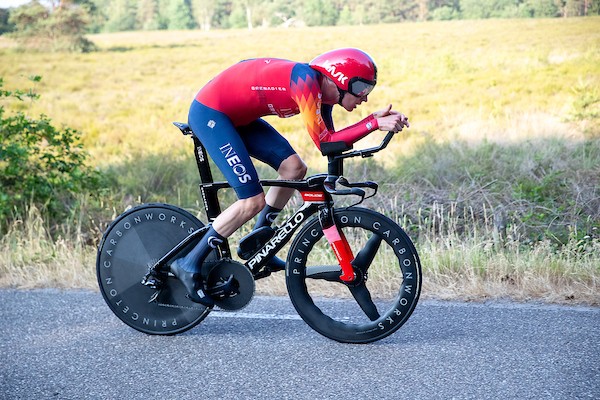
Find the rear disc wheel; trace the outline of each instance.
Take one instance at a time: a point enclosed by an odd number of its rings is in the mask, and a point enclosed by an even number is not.
[[[155,289],[142,285],[142,280],[150,267],[190,234],[204,226],[200,221],[187,211],[168,204],[145,204],[122,213],[107,229],[100,244],[97,256],[97,277],[101,293],[112,312],[123,322],[134,329],[148,334],[165,335],[177,334],[192,328],[203,320],[211,310],[187,298],[185,288],[172,274],[165,272],[160,273],[161,284]],[[218,253],[214,251],[208,256],[207,261],[217,261]],[[188,251],[196,243],[191,243],[181,253]]]

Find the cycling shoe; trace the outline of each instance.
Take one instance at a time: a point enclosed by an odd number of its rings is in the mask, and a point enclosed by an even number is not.
[[[180,281],[184,286],[190,299],[195,302],[210,308],[214,307],[214,299],[205,292],[200,274],[184,270],[179,263],[180,259],[173,262],[170,266],[171,271]]]

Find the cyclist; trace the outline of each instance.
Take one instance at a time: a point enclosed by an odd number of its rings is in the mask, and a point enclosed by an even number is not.
[[[238,200],[220,214],[200,241],[187,255],[174,261],[170,267],[172,272],[184,285],[191,299],[206,306],[214,306],[214,301],[206,292],[199,271],[203,261],[213,249],[245,223],[258,214],[254,229],[271,225],[293,193],[293,189],[272,186],[265,196],[250,156],[266,163],[277,171],[280,179],[302,179],[307,171],[306,165],[283,136],[260,117],[275,115],[284,118],[301,113],[311,139],[323,153],[323,143],[341,142],[347,147],[375,130],[398,132],[409,125],[407,116],[393,110],[391,105],[344,129],[335,132],[332,116],[332,108],[336,103],[350,112],[367,100],[377,81],[377,68],[372,58],[360,49],[342,48],[321,54],[308,63],[302,63],[272,58],[259,58],[242,61],[221,72],[198,92],[190,107],[188,123],[237,194]],[[271,271],[285,268],[285,262],[275,257],[270,262]]]

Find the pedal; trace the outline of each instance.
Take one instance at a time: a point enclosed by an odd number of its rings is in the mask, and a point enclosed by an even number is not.
[[[253,231],[241,239],[237,250],[238,256],[242,259],[247,260],[253,255],[273,237],[275,233],[275,231],[272,227],[264,226]]]
[[[215,299],[222,299],[226,297],[231,297],[239,294],[239,284],[234,280],[234,276],[232,273],[229,277],[225,278],[223,277],[221,281],[217,282],[215,285],[208,289],[208,294]]]
[[[150,287],[152,289],[158,289],[162,288],[164,281],[158,277],[154,274],[149,272],[149,273],[145,275],[141,282],[144,286]]]
[[[252,274],[247,267],[240,263],[229,259],[223,259],[220,263],[213,267],[206,278],[207,292],[214,300],[216,306],[223,310],[239,310],[246,306],[251,300],[254,294],[255,288],[255,282]]]

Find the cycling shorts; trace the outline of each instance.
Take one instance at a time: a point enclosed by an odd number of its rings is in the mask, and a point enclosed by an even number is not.
[[[206,149],[209,155],[235,191],[239,199],[250,198],[263,192],[257,173],[250,157],[255,158],[278,170],[283,161],[296,153],[287,140],[270,125],[262,119],[258,119],[245,126],[235,126],[227,115],[204,105],[194,100],[189,111],[188,122],[192,130]]]

